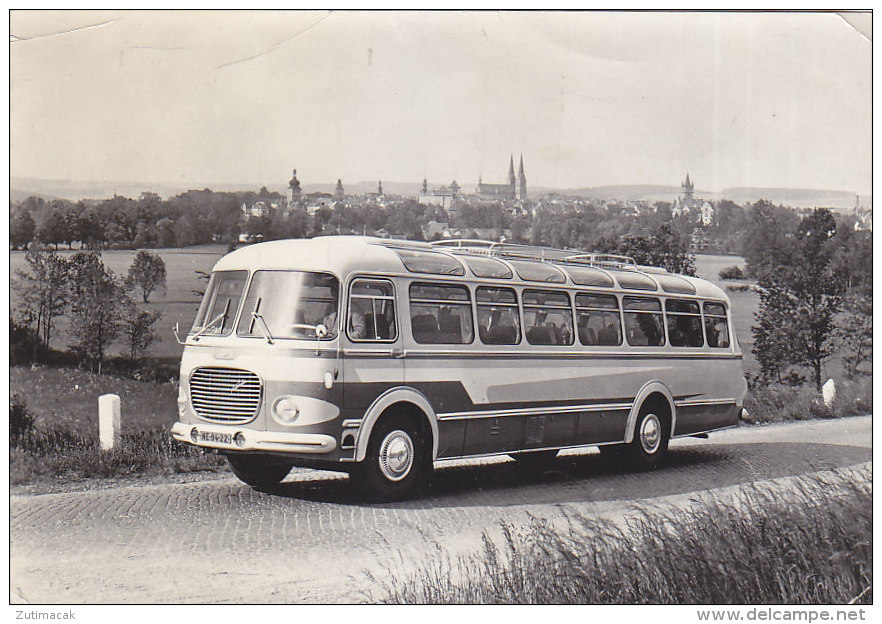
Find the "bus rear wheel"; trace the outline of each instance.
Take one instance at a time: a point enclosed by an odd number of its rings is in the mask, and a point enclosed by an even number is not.
[[[273,461],[266,457],[262,456],[236,455],[227,455],[228,462],[232,471],[237,478],[252,487],[259,490],[269,489],[275,487],[285,478],[292,468],[291,464]]]
[[[349,476],[360,494],[370,500],[381,501],[393,501],[402,499],[415,493],[431,468],[431,457],[427,454],[425,441],[420,430],[409,417],[399,414],[395,414],[381,419],[377,426],[372,431],[365,460],[353,466]]]
[[[661,462],[667,453],[670,436],[670,422],[662,412],[657,405],[644,404],[639,413],[635,427],[633,440],[626,448],[626,457],[635,468],[642,469],[649,469],[657,467]]]

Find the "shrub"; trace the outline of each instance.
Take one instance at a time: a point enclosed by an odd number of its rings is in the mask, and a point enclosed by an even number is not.
[[[728,292],[748,292],[756,290],[755,286],[748,284],[729,284],[725,287]]]
[[[746,276],[744,272],[739,266],[736,265],[732,266],[726,267],[719,271],[719,275],[720,279],[727,280],[742,280],[746,278]]]
[[[427,561],[416,574],[404,577],[392,570],[385,602],[417,604],[429,603],[658,604],[872,604],[872,485],[869,468],[846,475],[839,473],[800,478],[785,486],[747,486],[731,500],[705,495],[683,508],[641,508],[619,522],[592,515],[570,517],[567,526],[556,526],[537,518],[523,531],[506,524],[501,527],[502,547],[485,531],[483,552],[451,563],[449,559]]]
[[[35,419],[27,410],[26,406],[16,393],[10,396],[10,410],[9,425],[10,447],[16,447],[20,445],[21,440],[33,432]]]

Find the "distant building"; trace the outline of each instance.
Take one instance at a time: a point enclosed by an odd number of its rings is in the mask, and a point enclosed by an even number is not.
[[[302,193],[299,180],[297,178],[296,170],[294,168],[292,178],[289,182],[289,186],[287,190],[287,204],[288,210],[293,209],[298,201],[301,199]]]
[[[341,179],[338,179],[334,194],[335,198],[339,199],[344,197],[344,188],[342,184]]]
[[[671,210],[672,216],[677,217],[690,214],[694,211],[698,211],[700,221],[703,226],[707,227],[713,224],[715,209],[708,201],[703,201],[699,206],[699,201],[694,198],[694,184],[687,173],[686,179],[681,185],[683,192],[682,196],[677,197],[674,202]]]
[[[855,231],[860,231],[865,230],[872,231],[872,212],[871,208],[861,206],[860,196],[856,194],[856,203],[853,212],[856,219],[855,225],[854,227]]]
[[[484,183],[479,175],[479,182],[475,191],[480,199],[489,200],[523,200],[527,199],[527,182],[524,170],[523,156],[521,154],[518,174],[516,177],[515,173],[513,159],[513,154],[510,158],[510,164],[508,176],[508,182],[505,184],[494,184]]]
[[[278,209],[278,202],[269,202],[265,200],[257,200],[250,204],[246,203],[242,203],[241,210],[244,219],[246,221],[252,218],[258,218],[268,216]]]
[[[419,203],[425,205],[436,205],[441,206],[446,212],[455,200],[461,198],[461,188],[455,180],[449,185],[434,188],[429,192],[426,179],[424,179],[419,198]]]

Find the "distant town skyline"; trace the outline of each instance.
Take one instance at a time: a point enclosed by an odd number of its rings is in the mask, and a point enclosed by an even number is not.
[[[545,13],[114,11],[12,11],[10,21],[11,175],[44,179],[182,184],[195,188],[217,183],[277,185],[296,167],[303,186],[376,180],[447,183],[456,179],[468,193],[476,182],[505,183],[509,156],[524,157],[529,187],[561,189],[635,184],[676,186],[688,172],[699,188],[712,192],[732,187],[813,188],[871,194],[871,42],[854,26],[834,13]]]

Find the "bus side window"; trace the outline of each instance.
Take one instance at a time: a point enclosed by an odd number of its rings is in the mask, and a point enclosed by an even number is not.
[[[397,339],[397,328],[394,310],[394,292],[391,282],[383,280],[367,279],[362,278],[354,280],[351,287],[346,328],[348,337],[354,341],[393,341]]]
[[[470,294],[466,286],[438,283],[412,283],[410,287],[410,307],[412,335],[415,341],[421,344],[468,344],[473,342],[474,334]]]
[[[476,296],[478,320],[478,331],[481,342],[490,345],[511,345],[520,343],[520,322],[517,301],[517,295],[514,289],[481,286],[476,289]]]
[[[556,291],[545,291],[525,289],[523,293],[524,321],[525,334],[528,342],[534,345],[572,345],[574,337],[572,313],[568,293]]]
[[[615,296],[609,295],[578,293],[575,299],[578,318],[578,327],[577,331],[581,345],[592,346],[618,346],[622,344],[622,336],[618,302]]]
[[[669,341],[672,346],[679,347],[704,347],[704,340],[701,325],[701,319],[699,306],[697,302],[683,299],[666,299],[665,306]]]
[[[660,299],[648,297],[624,296],[623,301],[624,317],[627,340],[629,345],[636,346],[663,346],[665,342],[665,334],[662,309]]]
[[[705,332],[708,346],[715,348],[728,348],[730,345],[730,340],[725,306],[723,304],[706,302],[703,307]]]

